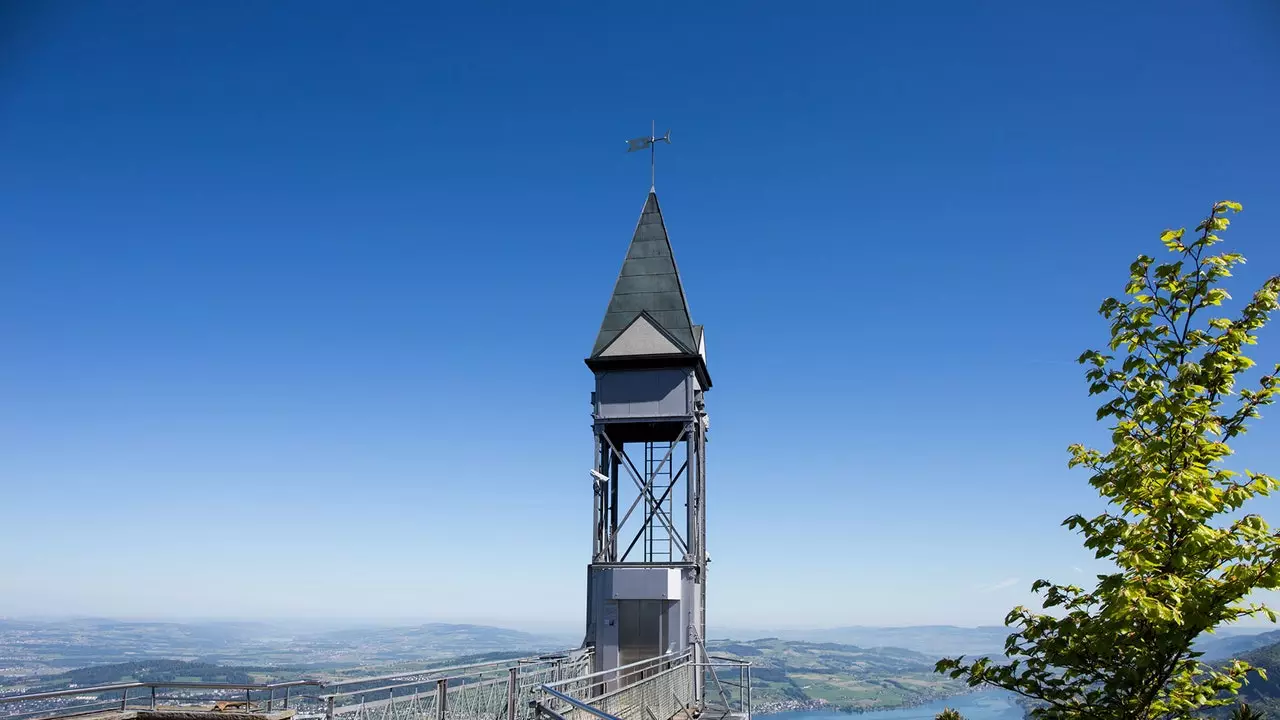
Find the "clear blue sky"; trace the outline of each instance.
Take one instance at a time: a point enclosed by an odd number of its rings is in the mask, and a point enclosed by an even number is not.
[[[268,3],[4,3],[0,29],[0,614],[437,619],[576,628],[581,622],[590,519],[589,351],[648,186],[647,158],[624,153],[624,139],[671,126],[675,144],[662,148],[657,185],[696,322],[706,324],[712,374],[710,472],[711,624],[744,627],[998,622],[1036,577],[1081,579],[1090,559],[1058,521],[1099,507],[1085,475],[1065,470],[1069,442],[1102,440],[1075,356],[1107,338],[1096,305],[1123,287],[1126,265],[1168,225],[1194,225],[1213,201],[1231,197],[1246,206],[1227,238],[1251,260],[1234,287],[1241,296],[1280,268],[1280,9],[1262,0],[1209,7],[1197,2],[1023,3],[542,3],[532,5]],[[1280,473],[1280,412],[1273,410],[1240,447],[1240,464]],[[1280,358],[1280,330],[1263,336],[1259,359]],[[1274,522],[1280,504],[1257,505]]]

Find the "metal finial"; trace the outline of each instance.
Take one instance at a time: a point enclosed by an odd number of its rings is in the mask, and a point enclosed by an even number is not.
[[[655,151],[657,141],[663,141],[670,145],[670,130],[667,131],[664,136],[660,137],[656,136],[656,122],[651,123],[651,136],[634,138],[628,141],[628,147],[627,152],[632,152],[645,149],[650,149],[651,153],[651,192],[656,186],[656,155]]]

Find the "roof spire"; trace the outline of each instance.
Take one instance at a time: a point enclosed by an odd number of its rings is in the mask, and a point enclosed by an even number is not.
[[[651,192],[647,197],[617,280],[591,355],[598,358],[639,316],[644,315],[648,323],[673,342],[675,354],[696,355],[699,347],[669,239],[656,194]]]
[[[628,152],[631,152],[648,148],[651,152],[651,184],[650,193],[656,192],[656,144],[659,140],[670,144],[670,130],[668,130],[664,136],[660,137],[656,136],[656,121],[651,121],[651,135],[647,137],[642,137],[634,138],[628,141]]]

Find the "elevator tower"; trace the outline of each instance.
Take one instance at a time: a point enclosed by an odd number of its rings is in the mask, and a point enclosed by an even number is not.
[[[706,365],[703,327],[693,324],[656,194],[651,188],[627,252],[592,352],[585,362],[595,375],[592,409],[595,449],[592,558],[588,570],[586,645],[593,647],[596,671],[608,670],[662,655],[678,657],[691,652],[704,661],[706,554],[706,449],[708,422],[704,398],[712,383]],[[641,678],[641,673],[620,673],[609,688]]]

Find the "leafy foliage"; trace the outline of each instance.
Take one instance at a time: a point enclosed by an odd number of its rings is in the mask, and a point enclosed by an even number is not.
[[[935,716],[935,720],[964,720],[963,715],[956,710],[950,707],[946,708]]]
[[[1233,707],[1231,714],[1231,720],[1265,720],[1265,714],[1256,710],[1246,703],[1240,703]]]
[[[1247,684],[1240,689],[1237,700],[1242,703],[1247,703],[1252,710],[1274,717],[1280,717],[1280,643],[1274,643],[1263,647],[1253,649],[1238,656],[1238,658],[1257,670],[1262,671],[1262,675],[1251,675]],[[1214,709],[1210,716],[1224,720],[1231,716],[1231,711],[1235,711],[1235,706]]]
[[[941,660],[935,669],[975,685],[999,686],[1034,700],[1031,715],[1041,718],[1153,719],[1190,717],[1201,708],[1229,704],[1251,668],[1244,660],[1213,668],[1201,662],[1191,643],[1202,633],[1224,623],[1261,613],[1275,620],[1272,610],[1246,601],[1254,589],[1280,587],[1280,539],[1258,515],[1240,513],[1249,500],[1277,489],[1275,478],[1248,470],[1242,476],[1221,466],[1231,452],[1229,445],[1280,391],[1280,365],[1258,379],[1254,388],[1236,391],[1237,377],[1255,365],[1243,352],[1277,307],[1280,277],[1269,278],[1234,317],[1206,317],[1230,297],[1219,285],[1244,258],[1240,254],[1211,251],[1239,203],[1217,202],[1188,243],[1184,229],[1165,231],[1159,239],[1176,260],[1161,264],[1142,254],[1131,266],[1126,298],[1104,300],[1099,313],[1110,321],[1111,351],[1122,351],[1122,358],[1091,349],[1080,356],[1092,394],[1107,397],[1096,418],[1112,422],[1111,448],[1105,452],[1073,444],[1069,466],[1090,469],[1090,482],[1109,502],[1108,511],[1090,519],[1075,514],[1062,524],[1083,534],[1084,545],[1116,567],[1091,590],[1039,580],[1031,588],[1044,594],[1043,615],[1018,606],[1005,619],[1014,632],[1006,639],[1007,664],[984,658],[966,663],[963,657]]]

